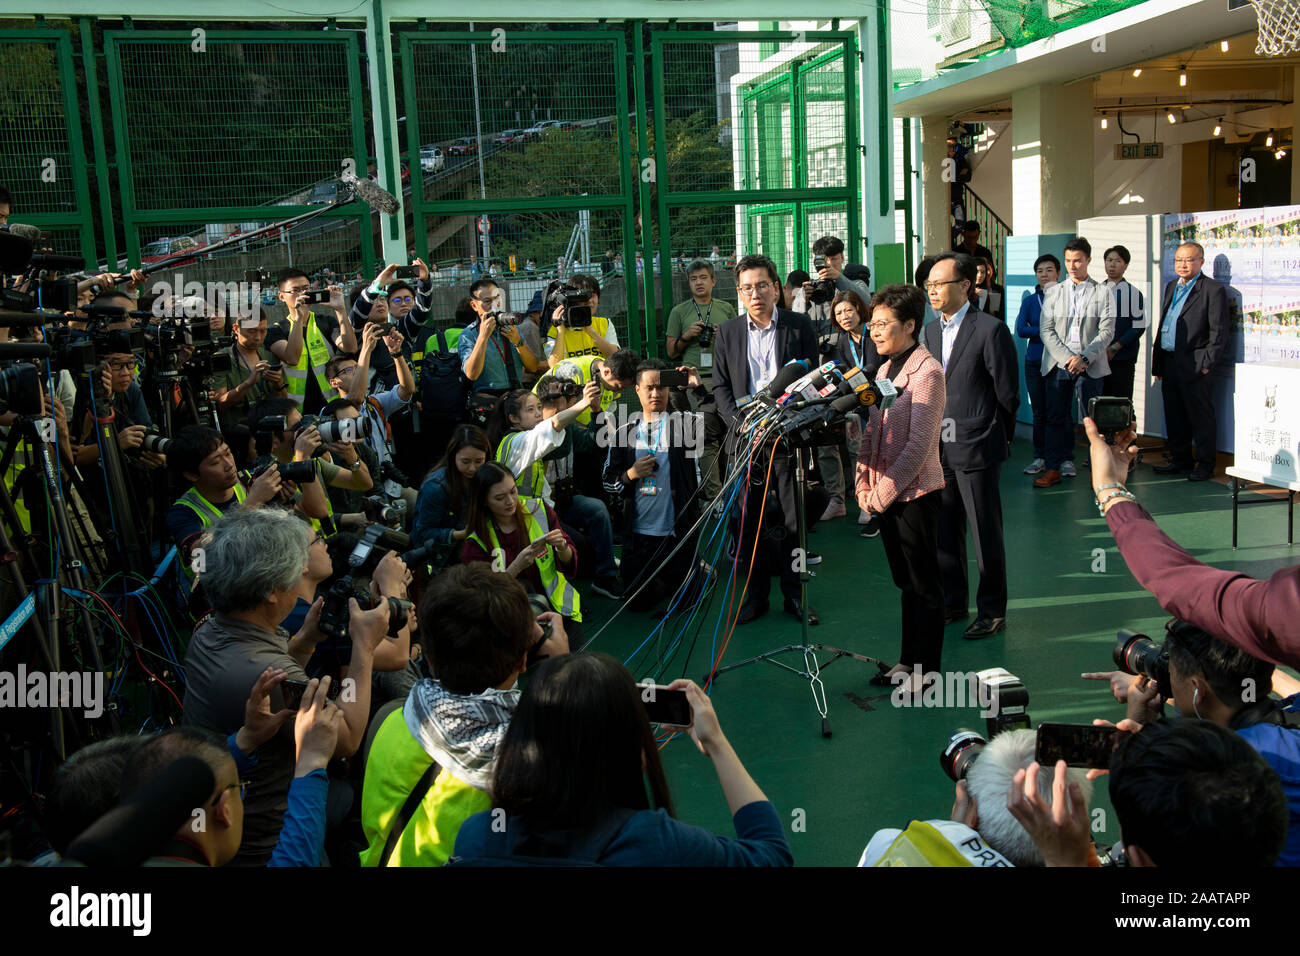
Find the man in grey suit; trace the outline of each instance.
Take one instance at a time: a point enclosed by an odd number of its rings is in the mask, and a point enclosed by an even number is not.
[[[965,539],[969,522],[980,574],[976,619],[963,634],[966,639],[986,638],[1004,628],[1007,602],[1007,578],[999,485],[1000,467],[1009,455],[1019,400],[1019,357],[1007,324],[970,307],[970,297],[978,270],[974,258],[957,252],[938,255],[924,283],[930,304],[940,319],[923,327],[922,344],[944,366],[946,390],[940,457],[945,479],[939,521],[939,561],[945,596],[945,624],[967,617],[969,593]]]
[[[1065,245],[1064,260],[1068,278],[1045,293],[1040,322],[1040,337],[1044,347],[1041,370],[1046,381],[1047,419],[1045,470],[1034,482],[1034,487],[1049,487],[1076,473],[1073,465],[1074,429],[1073,407],[1076,399],[1081,407],[1080,420],[1086,413],[1089,399],[1102,394],[1105,378],[1110,372],[1107,349],[1114,335],[1115,321],[1114,298],[1107,288],[1088,276],[1091,248],[1086,238],[1076,237]]]

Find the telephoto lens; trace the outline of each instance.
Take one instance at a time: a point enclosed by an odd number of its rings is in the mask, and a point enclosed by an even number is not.
[[[166,456],[172,444],[172,439],[165,437],[155,429],[149,429],[145,434],[139,447],[141,452],[149,452]]]
[[[1113,661],[1125,673],[1143,676],[1156,683],[1161,697],[1167,699],[1173,696],[1170,678],[1168,649],[1165,645],[1154,641],[1149,636],[1126,629],[1117,631],[1117,644],[1113,651]]]
[[[368,438],[371,430],[371,423],[369,418],[354,418],[331,420],[317,420],[316,426],[323,443],[336,442],[352,442]]]
[[[288,463],[279,463],[277,467],[282,479],[299,483],[311,482],[315,480],[315,461],[296,461]]]
[[[951,733],[939,757],[941,767],[950,779],[958,783],[966,778],[971,766],[988,743],[987,739],[976,731],[968,728],[959,728]]]
[[[490,317],[494,318],[499,327],[516,326],[522,321],[526,319],[526,315],[519,313],[498,311],[490,313]]]

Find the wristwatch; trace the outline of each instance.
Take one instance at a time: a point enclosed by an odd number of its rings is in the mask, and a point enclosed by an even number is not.
[[[354,473],[359,471],[361,467],[362,463],[359,455],[356,460],[348,465],[349,469]]]

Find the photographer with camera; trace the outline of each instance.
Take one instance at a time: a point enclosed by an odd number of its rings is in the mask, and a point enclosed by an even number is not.
[[[355,361],[346,356],[337,356],[326,366],[330,382],[357,409],[369,424],[364,441],[374,453],[379,467],[378,473],[385,496],[393,500],[407,499],[408,512],[414,509],[416,492],[407,486],[410,480],[397,468],[391,421],[408,407],[415,394],[415,380],[403,352],[403,335],[395,329],[385,335],[381,327],[373,324],[364,328],[362,347]],[[366,396],[366,386],[373,357],[380,351],[378,345],[382,341],[396,374],[397,384],[387,390]]]
[[[602,388],[597,414],[593,419],[592,409],[584,409],[577,419],[577,423],[586,427],[600,428],[603,421],[603,414],[622,392],[635,386],[636,369],[641,360],[638,354],[629,349],[621,349],[602,359],[592,354],[565,359],[554,366],[545,378],[572,383],[584,388],[588,383],[595,382]],[[539,389],[535,385],[534,394]]]
[[[234,509],[199,542],[205,551],[204,590],[215,612],[195,629],[185,657],[186,688],[182,723],[229,735],[244,723],[248,690],[268,666],[285,672],[289,681],[307,682],[305,666],[322,636],[317,627],[324,601],[314,603],[300,631],[292,637],[280,626],[299,598],[310,599],[331,570],[324,539],[295,516],[279,509]],[[294,736],[287,723],[259,749],[257,765],[249,771],[249,788],[245,804],[244,836],[235,863],[260,866],[270,860],[287,807],[287,791],[294,767]],[[364,612],[353,598],[348,604],[352,654],[345,676],[351,680],[350,690],[336,699],[346,726],[341,728],[333,756],[354,754],[362,739],[370,712],[372,659],[389,630],[389,603]],[[278,689],[271,692],[272,711],[284,710]]]
[[[278,499],[282,483],[278,469],[266,469],[246,490],[239,481],[232,453],[219,432],[203,426],[192,425],[182,428],[172,440],[168,452],[170,466],[178,477],[191,487],[172,504],[166,516],[167,527],[182,559],[185,572],[192,578],[190,567],[191,553],[200,535],[236,507],[258,508]]]
[[[330,532],[334,531],[334,512],[328,497],[327,487],[356,491],[369,491],[373,486],[371,475],[352,443],[330,443],[344,460],[345,468],[326,460],[330,446],[322,453],[318,451],[323,443],[315,418],[306,424],[294,398],[267,399],[254,408],[251,420],[256,427],[256,450],[260,457],[254,468],[255,478],[264,468],[277,467],[283,472],[288,464],[310,464],[309,477],[304,480],[289,478],[295,506],[319,528],[324,522]]]
[[[973,755],[944,766],[956,777],[954,802],[949,820],[912,821],[906,829],[882,829],[872,836],[857,865],[861,866],[929,865],[933,866],[1020,867],[1044,866],[1044,856],[1031,837],[1007,809],[1007,793],[1018,774],[1027,772],[1036,760],[1036,733],[1031,729],[1007,729],[969,751]],[[1069,781],[1078,786],[1085,799],[1091,796],[1092,784],[1082,768],[1069,771]],[[1051,795],[1051,768],[1038,768],[1037,784],[1042,793]]]
[[[718,458],[727,429],[718,413],[712,394],[713,341],[718,325],[738,314],[736,306],[711,297],[716,281],[713,264],[705,259],[696,259],[688,266],[688,282],[693,298],[675,306],[669,314],[666,335],[666,353],[670,361],[680,359],[686,366],[698,369],[701,381],[708,394],[706,398],[698,398],[693,391],[684,393],[689,409],[703,414],[704,441],[699,462],[704,501],[711,502],[720,494],[721,486]],[[712,315],[715,307],[719,309],[718,316]]]
[[[698,513],[696,473],[685,436],[676,428],[677,418],[667,416],[670,388],[660,380],[667,367],[659,359],[647,359],[638,366],[636,389],[641,408],[641,420],[630,422],[616,433],[610,445],[603,475],[606,493],[624,503],[621,571],[626,592],[634,593],[645,584],[629,606],[634,610],[648,610],[676,592],[692,571],[696,550],[688,544],[677,547],[693,526]],[[690,366],[675,369],[686,376],[690,387],[701,388],[699,372]],[[659,566],[672,555],[666,567]]]
[[[591,381],[580,389],[572,383],[557,381],[548,373],[536,388],[546,397],[544,406],[536,394],[519,389],[507,393],[496,406],[488,431],[489,442],[496,445],[495,461],[508,467],[517,480],[520,497],[538,498],[556,510],[566,531],[575,526],[591,546],[596,562],[593,590],[614,600],[622,599],[623,591],[619,584],[609,512],[602,500],[575,494],[574,436],[567,427],[599,401],[600,387]],[[569,397],[577,391],[580,397]]]
[[[1300,696],[1277,702],[1267,696],[1273,681],[1274,666],[1223,642],[1199,628],[1175,619],[1166,624],[1166,640],[1162,646],[1141,635],[1121,632],[1126,644],[1116,653],[1126,658],[1141,658],[1125,671],[1137,671],[1126,692],[1127,719],[1145,725],[1157,718],[1167,693],[1181,715],[1207,720],[1237,733],[1251,745],[1277,773],[1286,792],[1290,821],[1286,846],[1277,862],[1279,866],[1300,866],[1300,727],[1288,724],[1284,714],[1294,711]]]
[[[607,318],[596,315],[601,290],[598,281],[590,275],[575,274],[564,284],[555,281],[547,288],[546,302],[552,309],[550,316],[553,333],[547,364],[552,369],[567,358],[577,358],[583,356],[611,357],[619,348],[617,331]]]
[[[1240,572],[1217,569],[1198,560],[1164,533],[1126,485],[1130,464],[1138,455],[1135,424],[1116,434],[1111,445],[1091,418],[1083,419],[1089,441],[1092,481],[1099,507],[1133,576],[1171,615],[1192,624],[1261,659],[1288,666],[1300,666],[1300,564],[1276,571],[1268,581],[1256,580]]]
[[[493,569],[503,571],[519,579],[531,593],[545,596],[554,610],[564,618],[564,629],[574,646],[582,645],[582,616],[580,595],[560,569],[561,565],[571,573],[577,569],[577,555],[571,539],[564,531],[555,512],[539,498],[519,498],[513,476],[507,468],[490,461],[478,470],[472,491],[466,527],[470,532],[461,551],[461,563],[491,562]]]
[[[544,864],[546,858],[609,866],[789,866],[793,862],[780,818],[770,801],[751,778],[721,729],[711,701],[691,680],[675,680],[666,690],[684,692],[690,712],[690,727],[674,728],[687,734],[712,762],[736,829],[734,840],[676,820],[657,744],[643,701],[645,692],[622,665],[606,654],[574,654],[545,662],[525,690],[496,755],[489,790],[494,811],[483,810],[463,822],[456,840],[455,856],[466,865],[520,856]],[[496,825],[496,809],[505,810],[505,826]]]
[[[500,392],[519,385],[523,371],[534,372],[539,370],[540,362],[523,340],[515,324],[497,321],[508,316],[501,311],[504,293],[493,279],[483,278],[475,281],[469,288],[470,305],[479,320],[462,330],[457,343],[463,373],[474,391]]]
[[[443,457],[432,469],[420,488],[412,531],[413,544],[418,547],[437,546],[458,546],[470,533],[465,527],[474,478],[477,472],[492,456],[492,447],[483,431],[474,425],[459,425],[454,430]]]
[[[552,611],[537,617],[520,583],[509,575],[494,572],[481,564],[453,566],[433,580],[423,595],[419,609],[421,646],[434,674],[414,685],[401,709],[389,715],[376,729],[366,762],[362,799],[362,821],[369,847],[360,854],[361,866],[441,866],[449,856],[463,820],[492,806],[486,792],[496,753],[519,700],[518,677],[532,663],[568,653],[569,645],[560,617]]]
[[[335,285],[329,287],[328,297],[311,290],[309,276],[302,269],[290,266],[278,271],[276,281],[280,300],[288,310],[288,325],[278,323],[267,333],[266,348],[283,362],[288,394],[299,406],[300,411],[315,412],[327,401],[336,397],[336,392],[329,384],[324,367],[337,350],[346,353],[355,352],[358,345],[353,327],[346,313],[342,289]],[[337,318],[331,319],[322,311],[319,315],[309,307],[313,304],[327,304]]]
[[[1277,773],[1240,736],[1208,720],[1184,718],[1143,725],[1127,720],[1118,725],[1117,741],[1108,762],[1109,795],[1117,817],[1128,866],[1199,870],[1212,867],[1221,872],[1275,865],[1286,844],[1288,816],[1286,796]],[[1055,764],[1050,807],[1039,793],[1040,765],[1036,762],[1017,774],[1007,796],[1008,810],[1033,838],[1049,866],[1094,866],[1087,801],[1079,784],[1068,781],[1068,767],[1063,759]]]
[[[287,397],[287,382],[282,361],[264,347],[268,328],[269,308],[258,305],[259,316],[235,319],[232,324],[233,342],[229,351],[232,360],[230,371],[215,373],[212,377],[212,385],[218,410],[224,428],[246,417],[251,407],[269,397]]]

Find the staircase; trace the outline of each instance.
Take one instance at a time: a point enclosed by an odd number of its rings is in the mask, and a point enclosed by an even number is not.
[[[967,219],[973,219],[979,223],[981,228],[981,242],[993,252],[999,278],[1005,276],[1005,238],[1012,234],[1009,225],[1003,220],[966,184],[963,188],[963,205]]]

